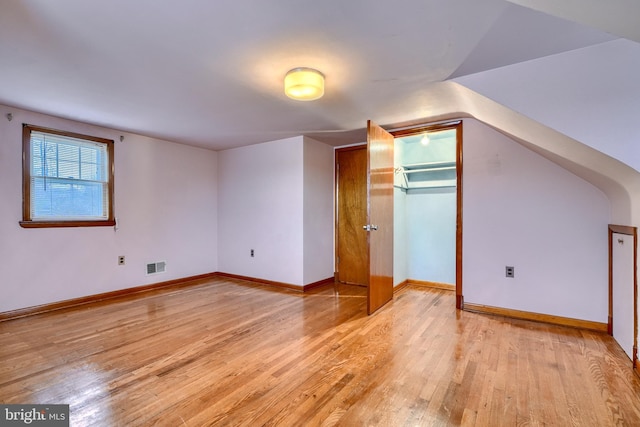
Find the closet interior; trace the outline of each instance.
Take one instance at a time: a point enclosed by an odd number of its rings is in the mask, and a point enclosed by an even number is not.
[[[394,286],[406,281],[417,283],[426,282],[436,284],[456,285],[456,213],[457,205],[456,190],[457,182],[456,178],[457,128],[451,129],[428,131],[395,138],[394,157]]]

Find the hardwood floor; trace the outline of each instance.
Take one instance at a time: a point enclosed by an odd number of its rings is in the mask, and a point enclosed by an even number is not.
[[[611,337],[600,333],[455,311],[455,293],[407,285],[385,309],[366,317],[365,287],[328,286],[303,294],[232,280],[212,279],[196,286],[155,291],[66,310],[0,323],[0,403],[69,403],[72,426],[201,426],[205,425],[364,426],[474,425],[479,426],[581,426],[640,425],[640,381],[631,370],[631,362]]]

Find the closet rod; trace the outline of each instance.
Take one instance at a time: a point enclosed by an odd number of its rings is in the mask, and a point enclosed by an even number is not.
[[[448,166],[450,167],[445,167],[427,168],[417,169],[403,170],[403,173],[410,173],[427,172],[445,170],[453,170],[457,167],[453,166]]]

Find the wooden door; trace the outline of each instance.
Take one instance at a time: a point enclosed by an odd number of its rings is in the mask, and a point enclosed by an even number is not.
[[[394,137],[379,126],[368,120],[367,129],[367,229],[369,251],[368,314],[372,314],[393,298],[393,193],[394,171]]]
[[[368,262],[367,233],[363,228],[367,220],[367,151],[365,145],[357,147],[351,147],[344,149],[336,150],[336,234],[336,277],[339,282],[367,286],[369,273]]]

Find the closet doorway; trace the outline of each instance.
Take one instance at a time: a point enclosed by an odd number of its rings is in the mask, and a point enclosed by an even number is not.
[[[390,131],[395,138],[394,193],[394,285],[398,287],[411,282],[439,287],[456,290],[456,308],[463,309],[462,279],[462,121],[456,121]],[[336,149],[335,157],[336,189],[336,246],[335,251],[336,281],[367,286],[366,255],[367,233],[361,228],[366,222],[366,195],[366,145]]]
[[[461,253],[457,251],[461,243],[457,237],[461,231],[460,169],[461,121],[444,124],[414,128],[392,132],[395,138],[394,225],[394,285],[401,286],[408,283],[450,290],[457,290],[459,272],[458,263]],[[458,300],[461,306],[461,288]]]

